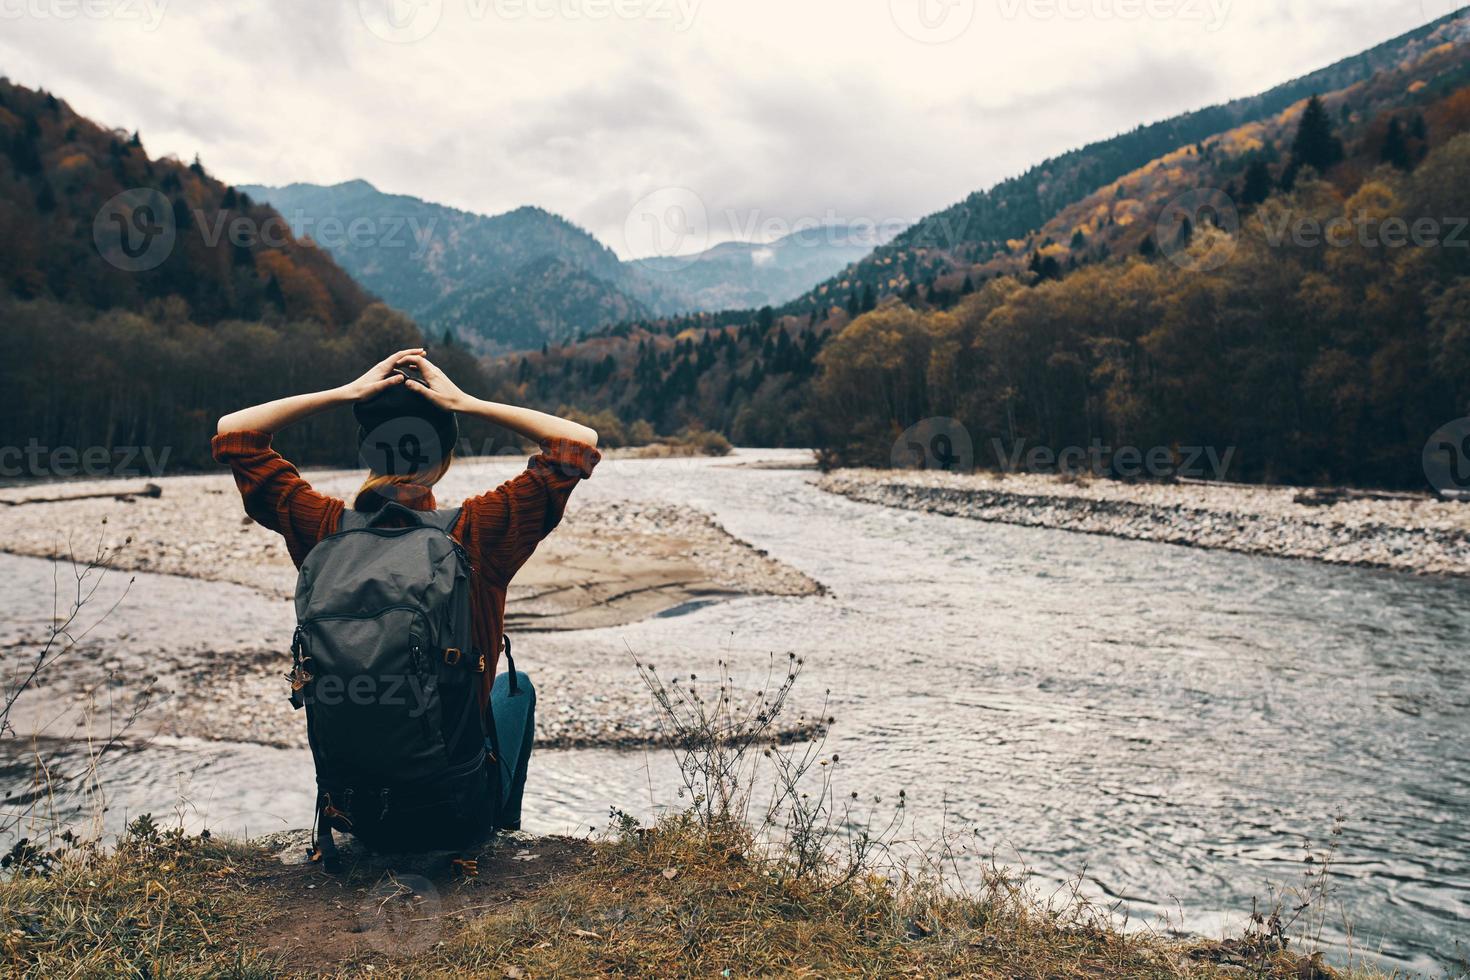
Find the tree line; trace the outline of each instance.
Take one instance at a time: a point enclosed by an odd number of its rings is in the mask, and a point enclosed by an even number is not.
[[[1204,446],[1235,449],[1232,479],[1296,483],[1340,482],[1397,487],[1422,486],[1421,450],[1434,429],[1470,411],[1470,139],[1463,134],[1434,150],[1411,172],[1386,163],[1349,194],[1305,165],[1292,174],[1292,190],[1277,192],[1249,214],[1233,237],[1205,223],[1164,255],[1078,269],[1062,279],[1028,285],[1013,277],[992,280],[948,309],[917,309],[893,301],[855,320],[822,350],[816,393],[819,443],[836,463],[885,465],[904,425],[932,415],[956,418],[969,430],[980,463],[1001,465],[998,453],[1019,445]]]

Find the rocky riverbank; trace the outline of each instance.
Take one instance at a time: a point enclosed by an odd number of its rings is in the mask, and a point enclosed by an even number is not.
[[[1406,495],[1338,495],[1306,492],[1293,488],[1206,484],[1134,484],[1033,474],[958,474],[872,470],[846,470],[822,476],[815,483],[820,489],[863,502],[957,517],[1252,554],[1437,575],[1470,576],[1470,504]]]

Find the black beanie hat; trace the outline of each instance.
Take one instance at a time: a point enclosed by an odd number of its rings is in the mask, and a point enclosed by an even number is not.
[[[354,403],[353,411],[358,424],[359,455],[364,465],[375,473],[393,476],[411,475],[437,465],[452,452],[458,440],[458,424],[454,413],[436,406],[406,382],[385,388],[370,398]],[[394,372],[416,381],[422,380],[400,368]]]

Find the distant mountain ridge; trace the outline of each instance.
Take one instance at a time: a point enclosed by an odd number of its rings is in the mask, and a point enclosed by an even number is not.
[[[818,282],[868,254],[892,237],[868,226],[822,225],[797,230],[768,244],[735,241],[722,243],[694,256],[640,259],[631,263],[658,280],[670,283],[684,298],[686,312],[711,312],[732,309],[755,309],[766,305],[779,306],[800,296]]]
[[[426,331],[436,336],[448,331],[475,348],[487,352],[527,349],[565,341],[598,324],[675,309],[657,284],[646,282],[592,235],[563,218],[534,206],[488,217],[406,195],[385,193],[362,179],[329,186],[297,183],[281,187],[245,186],[246,193],[269,202],[282,212],[297,234],[309,235],[333,255],[352,275],[391,304],[414,317]]]
[[[299,182],[284,186],[244,185],[239,189],[278,208],[298,236],[313,238],[365,287],[416,319],[432,336],[448,331],[482,353],[514,352],[572,340],[607,324],[653,316],[784,303],[871,250],[879,242],[865,229],[827,228],[804,230],[767,245],[727,242],[695,256],[625,262],[591,234],[556,214],[529,206],[489,217],[405,195],[385,193],[363,179],[327,186]]]

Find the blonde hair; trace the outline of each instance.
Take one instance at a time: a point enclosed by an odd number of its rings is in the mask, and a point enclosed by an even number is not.
[[[353,510],[368,512],[380,509],[389,497],[383,491],[392,486],[416,487],[427,493],[447,472],[453,460],[452,451],[434,466],[411,474],[389,475],[371,472],[354,499]]]

